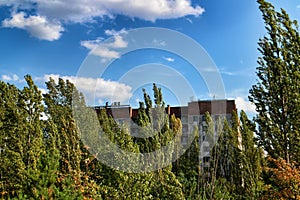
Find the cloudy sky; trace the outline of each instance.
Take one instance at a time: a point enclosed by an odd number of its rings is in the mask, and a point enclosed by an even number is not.
[[[189,60],[184,58],[180,55],[162,48],[151,49],[146,47],[132,51],[127,51],[134,39],[130,41],[131,31],[139,28],[150,27],[163,28],[183,34],[199,44],[215,66],[212,71],[217,71],[221,76],[226,98],[235,99],[239,109],[244,109],[249,113],[253,112],[253,108],[247,100],[248,92],[250,88],[256,81],[255,71],[258,54],[257,47],[257,40],[265,34],[264,26],[256,1],[229,0],[225,1],[215,0],[154,0],[148,1],[140,0],[0,0],[0,79],[22,87],[24,83],[23,76],[30,73],[42,91],[45,89],[44,83],[50,77],[68,79],[76,83],[77,87],[86,94],[89,103],[93,105],[102,105],[107,101],[111,102],[118,101],[135,105],[141,98],[141,88],[150,89],[150,82],[155,82],[161,86],[167,102],[173,105],[186,103],[187,99],[180,100],[180,93],[190,99],[201,99],[224,98],[218,92],[209,90],[209,81],[199,75]],[[290,15],[292,19],[300,20],[300,1],[280,1],[271,0],[272,4],[277,8],[283,7]],[[162,47],[172,44],[183,46],[184,52],[197,55],[198,50],[186,48],[187,43],[171,38],[168,43],[158,36],[151,41]],[[93,71],[93,75],[89,77],[83,70],[90,67]],[[203,64],[202,69],[211,70]],[[127,53],[122,55],[121,50]],[[145,35],[152,34],[151,31]]]

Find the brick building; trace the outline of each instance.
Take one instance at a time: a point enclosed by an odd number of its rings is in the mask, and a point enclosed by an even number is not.
[[[168,105],[166,108],[166,112],[170,117],[173,113],[177,117],[181,119],[182,125],[182,136],[181,141],[184,146],[186,144],[190,135],[196,126],[198,128],[200,141],[200,150],[199,154],[200,166],[204,173],[209,166],[211,144],[205,140],[205,136],[207,128],[207,125],[205,119],[205,113],[209,112],[214,122],[226,118],[229,124],[231,124],[232,112],[237,112],[236,106],[234,100],[202,100],[200,101],[196,101],[188,102],[188,106],[181,106],[173,107]],[[96,111],[102,108],[105,108],[107,113],[112,116],[119,123],[126,123],[130,127],[132,135],[136,134],[137,129],[137,125],[133,123],[132,119],[136,118],[138,113],[138,109],[133,108],[129,105],[122,105],[118,102],[117,102],[110,105],[95,107]],[[215,134],[217,131],[217,127],[215,127]]]

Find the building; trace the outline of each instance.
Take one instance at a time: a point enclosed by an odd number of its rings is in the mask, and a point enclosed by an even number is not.
[[[237,112],[236,106],[234,100],[201,100],[197,101],[188,102],[188,106],[181,106],[173,107],[169,105],[166,108],[166,113],[170,116],[174,114],[176,117],[181,119],[182,125],[182,136],[181,141],[184,146],[187,142],[191,134],[195,129],[197,127],[199,134],[200,141],[199,142],[200,147],[199,158],[200,162],[199,164],[203,172],[207,171],[209,167],[210,154],[210,150],[213,146],[207,140],[206,136],[207,126],[205,118],[205,113],[209,112],[214,122],[226,118],[229,124],[231,124],[232,112]],[[96,111],[102,108],[105,108],[107,113],[112,116],[116,122],[121,123],[126,123],[130,127],[132,135],[139,134],[135,132],[139,129],[136,129],[137,125],[133,123],[132,119],[136,118],[138,113],[138,109],[133,108],[129,105],[122,105],[118,102],[111,105],[106,104],[106,106],[95,107]],[[217,125],[214,130],[215,132],[215,137],[217,137]]]

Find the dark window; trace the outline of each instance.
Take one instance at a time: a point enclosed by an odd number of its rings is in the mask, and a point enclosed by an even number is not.
[[[209,162],[210,158],[211,157],[204,157],[203,160],[204,163]]]

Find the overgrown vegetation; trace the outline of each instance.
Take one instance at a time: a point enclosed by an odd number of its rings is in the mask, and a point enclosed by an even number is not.
[[[70,82],[59,79],[58,84],[51,78],[46,84],[49,91],[42,96],[30,76],[26,76],[27,86],[21,90],[7,83],[0,82],[1,100],[1,155],[1,175],[0,190],[2,198],[61,199],[170,199],[215,199],[221,197],[238,197],[248,190],[255,191],[257,180],[253,174],[253,170],[261,170],[259,165],[250,170],[244,170],[241,166],[253,166],[252,162],[259,163],[253,139],[253,126],[242,112],[242,133],[245,138],[244,145],[247,149],[239,149],[237,138],[239,134],[239,119],[234,111],[233,118],[235,126],[230,127],[226,120],[218,123],[224,123],[224,129],[220,130],[221,136],[214,151],[210,178],[204,178],[199,167],[199,140],[198,129],[194,130],[195,138],[189,148],[180,159],[170,165],[152,172],[144,173],[126,173],[109,167],[103,164],[92,154],[79,137],[80,133],[76,125],[72,111],[72,103],[74,99],[87,108],[83,97]],[[144,89],[144,103],[141,103],[136,121],[142,126],[144,130],[155,134],[148,138],[136,138],[130,135],[126,127],[119,126],[104,108],[98,112],[98,120],[105,133],[111,141],[127,151],[139,153],[148,153],[167,145],[176,136],[181,136],[181,121],[173,115],[169,117],[164,113],[165,107],[162,97],[162,90],[153,84],[154,97],[153,101]],[[209,130],[214,131],[215,123],[207,112],[206,117]],[[250,177],[254,180],[249,184],[241,185],[245,177]],[[169,158],[162,156],[163,161],[157,161],[171,163]],[[172,156],[176,151],[176,145],[170,151]],[[47,119],[42,120],[41,117],[45,112]]]

